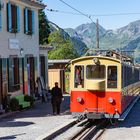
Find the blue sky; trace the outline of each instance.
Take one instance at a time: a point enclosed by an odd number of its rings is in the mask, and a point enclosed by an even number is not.
[[[90,15],[99,15],[110,14],[129,13],[140,13],[140,0],[62,0],[64,1],[73,7],[77,9],[83,13]],[[49,20],[55,23],[62,28],[74,28],[84,23],[90,23],[91,21],[90,19],[84,16],[80,15],[66,14],[59,12],[52,12],[45,10],[45,12]],[[106,29],[116,29],[124,26],[131,22],[135,21],[136,20],[140,20],[140,14],[128,14],[130,15],[116,16],[91,16],[92,19],[95,23],[97,18],[99,19],[99,24],[103,26]],[[67,12],[75,13],[77,12],[67,6],[59,0],[43,0],[44,3],[47,4],[47,8],[50,9]]]

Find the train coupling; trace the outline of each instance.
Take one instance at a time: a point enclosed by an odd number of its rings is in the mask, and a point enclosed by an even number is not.
[[[104,114],[100,113],[88,113],[87,116],[88,119],[101,119],[105,117]]]

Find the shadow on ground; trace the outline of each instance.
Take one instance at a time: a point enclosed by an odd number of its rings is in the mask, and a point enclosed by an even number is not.
[[[115,126],[111,127],[112,129],[115,128],[125,128],[123,127],[127,128],[136,127],[140,126],[140,100],[139,100],[132,109],[130,113],[128,114],[127,118],[123,121],[117,122],[119,123]]]
[[[33,108],[26,110],[24,110],[18,113],[14,114],[10,116],[5,117],[0,119],[0,122],[3,121],[3,119],[6,119],[11,121],[17,118],[22,118],[37,117],[43,117],[50,116],[51,118],[52,114],[52,108],[51,101],[48,101],[44,103],[40,102],[42,101],[37,101],[34,106]],[[70,102],[70,97],[71,96],[67,95],[65,97],[64,95],[64,100],[61,104],[61,115],[68,115],[70,114],[69,110]],[[4,120],[5,121],[7,120]]]
[[[33,122],[17,121],[7,121],[3,123],[0,123],[0,127],[22,127],[34,124]]]
[[[8,136],[0,137],[0,140],[7,140],[16,139],[16,136],[23,135],[27,133],[23,133],[21,134],[14,135]]]

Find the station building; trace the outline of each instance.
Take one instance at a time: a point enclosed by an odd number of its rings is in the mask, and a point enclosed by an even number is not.
[[[62,89],[62,93],[68,93],[69,91],[70,82],[69,77],[69,72],[66,72],[66,68],[68,67],[70,60],[71,59],[66,59],[64,60],[48,60],[48,84],[51,89],[54,87],[54,83],[57,82],[58,82],[61,89]]]
[[[6,104],[5,102],[8,95],[13,96],[15,96],[21,94],[26,94],[34,96],[35,88],[35,82],[37,77],[40,76],[39,43],[39,30],[38,15],[38,11],[45,8],[45,5],[36,0],[0,0],[0,108],[5,108]],[[48,60],[43,60],[46,61]]]

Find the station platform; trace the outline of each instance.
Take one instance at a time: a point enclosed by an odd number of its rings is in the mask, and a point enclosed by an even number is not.
[[[62,124],[63,126],[68,123],[73,121],[73,119],[69,111],[70,97],[69,95],[64,95],[64,100],[61,105],[61,111],[60,115],[52,115],[52,110],[51,101],[47,101],[46,103],[42,103],[41,101],[37,101],[34,106],[33,108],[10,114],[6,116],[0,118],[0,140],[6,139],[8,140],[12,139],[21,140],[38,140],[43,136],[59,126],[59,128]]]

